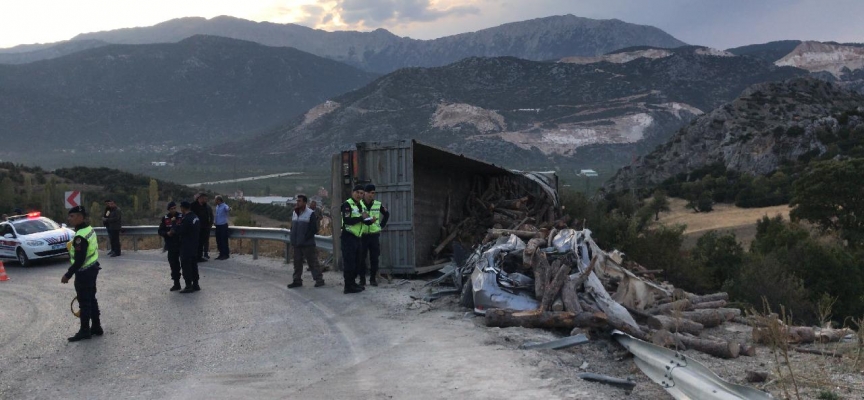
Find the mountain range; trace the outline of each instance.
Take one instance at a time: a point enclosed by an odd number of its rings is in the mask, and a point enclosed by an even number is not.
[[[171,20],[151,26],[81,34],[68,41],[53,45],[20,46],[0,51],[0,63],[23,63],[69,54],[69,46],[96,47],[106,44],[135,44],[174,43],[195,35],[210,35],[244,40],[275,47],[292,47],[309,53],[339,61],[371,72],[386,73],[405,67],[430,67],[446,65],[471,56],[495,57],[511,56],[532,60],[555,60],[569,56],[595,56],[623,48],[642,45],[669,48],[679,47],[686,44],[655,27],[627,23],[619,20],[599,20],[563,15],[510,23],[487,29],[429,40],[419,40],[397,36],[383,29],[366,32],[346,31],[328,32],[299,25],[256,22],[225,16],[210,19],[200,18],[183,18]]]
[[[852,140],[847,136],[864,134],[864,95],[823,80],[808,77],[781,82],[764,83],[750,87],[734,100],[698,118],[674,135],[668,142],[619,171],[606,186],[606,191],[612,193],[633,189],[650,188],[670,178],[709,166],[720,165],[729,170],[756,176],[771,174],[782,165],[821,156],[832,151],[836,154],[841,151],[861,154],[861,148],[847,148],[843,141],[857,145],[860,139]]]
[[[286,47],[270,47],[223,37],[195,36],[177,43],[144,45],[109,45],[77,52],[63,57],[20,65],[0,65],[0,126],[6,151],[69,149],[130,148],[137,145],[209,145],[276,126],[330,98],[365,85],[378,76],[344,64]]]
[[[758,59],[721,54],[702,47],[682,47],[661,58],[638,57],[627,63],[604,62],[591,64],[537,62],[513,58],[470,58],[445,67],[404,69],[385,76],[359,90],[337,97],[297,118],[290,124],[252,140],[244,141],[197,154],[184,153],[177,159],[203,161],[215,154],[238,156],[251,163],[262,162],[325,166],[330,160],[322,154],[331,154],[358,142],[414,138],[483,160],[519,168],[548,168],[551,164],[563,168],[598,164],[617,166],[665,141],[671,134],[697,116],[735,98],[742,90],[755,83],[780,80],[807,74],[803,69],[776,66]]]

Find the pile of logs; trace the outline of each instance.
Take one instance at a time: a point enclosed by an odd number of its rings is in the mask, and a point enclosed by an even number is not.
[[[490,228],[505,232],[521,231],[521,236],[540,235],[543,230],[543,238],[549,233],[549,229],[554,225],[559,214],[554,199],[522,176],[477,177],[463,205],[451,200],[456,196],[451,193],[445,204],[445,223],[441,228],[439,243],[433,250],[432,255],[435,260],[440,260],[448,255],[450,244],[455,241],[466,244],[470,247],[482,241]],[[461,210],[455,209],[461,205]]]
[[[589,235],[585,238],[586,246],[562,254],[550,250],[554,231],[547,237],[542,235],[523,235],[519,231],[503,232],[490,229],[490,234],[514,234],[528,241],[520,256],[519,272],[534,277],[534,295],[540,306],[534,310],[491,309],[486,311],[485,322],[490,327],[523,327],[571,330],[573,334],[617,329],[640,339],[659,345],[680,350],[693,349],[713,356],[727,359],[755,355],[755,347],[749,343],[741,343],[707,335],[704,330],[722,325],[730,321],[744,322],[754,326],[753,342],[765,343],[766,329],[742,317],[741,310],[727,307],[728,293],[697,295],[672,287],[667,283],[649,282],[642,267],[636,268],[635,263],[621,263],[595,246]],[[810,328],[784,327],[782,332],[789,337],[790,342],[836,341],[849,332],[841,330],[823,330],[821,336]],[[634,286],[621,284],[624,280],[637,281],[652,289],[652,293],[620,293]],[[580,257],[588,248],[592,249],[590,262],[586,263],[587,257]],[[624,268],[621,264],[634,267],[632,271]]]

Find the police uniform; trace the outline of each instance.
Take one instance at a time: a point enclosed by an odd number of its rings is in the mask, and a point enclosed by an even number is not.
[[[373,200],[372,204],[363,203],[364,208],[368,213],[370,217],[374,217],[375,221],[364,227],[361,238],[361,254],[358,266],[358,272],[360,279],[360,285],[365,287],[366,279],[366,263],[368,258],[370,269],[369,267],[370,284],[377,287],[377,274],[379,266],[380,248],[380,232],[386,225],[389,218],[389,211],[377,200]],[[375,191],[375,185],[369,184],[364,189],[366,192]]]
[[[91,226],[85,222],[75,226],[75,235],[69,247],[70,260],[72,264],[64,276],[67,281],[74,275],[74,286],[80,308],[80,322],[81,326],[79,332],[68,340],[72,342],[91,338],[91,335],[100,335],[104,333],[101,325],[99,305],[96,296],[96,284],[98,274],[101,268],[98,259],[98,248],[97,235]],[[77,213],[87,216],[83,207],[78,206],[70,209],[69,214]]]
[[[341,205],[341,222],[342,230],[340,238],[340,244],[343,263],[344,293],[356,293],[362,291],[364,288],[356,284],[357,271],[357,265],[360,254],[361,246],[361,238],[364,228],[368,223],[363,220],[362,213],[364,210],[362,202],[355,202],[353,198],[350,198]],[[362,191],[364,187],[359,185],[354,187],[353,191]]]
[[[165,240],[165,247],[167,251],[167,257],[170,268],[170,276],[174,283],[169,291],[176,291],[181,289],[179,281],[181,277],[180,247],[181,247],[179,235],[168,235],[172,228],[180,223],[182,216],[179,212],[171,211],[162,218],[159,227],[158,232]],[[176,202],[171,202],[167,205],[168,210],[176,206]]]
[[[180,260],[182,273],[186,286],[180,293],[191,293],[200,290],[198,282],[199,278],[198,267],[198,257],[200,230],[200,221],[198,217],[195,213],[190,211],[190,203],[183,201],[180,208],[188,211],[183,214],[181,222],[172,228],[174,235],[179,237],[180,241]]]

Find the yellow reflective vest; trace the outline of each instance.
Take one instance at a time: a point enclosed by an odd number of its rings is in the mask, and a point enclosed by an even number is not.
[[[373,234],[380,233],[382,229],[380,224],[381,216],[381,208],[382,204],[379,200],[374,200],[372,206],[367,208],[369,216],[377,218],[371,225],[365,226],[364,234]],[[366,203],[363,203],[364,208]]]
[[[88,242],[87,252],[87,256],[83,265],[80,269],[81,271],[90,267],[98,261],[98,242],[96,234],[91,225],[77,231],[74,236],[81,237]],[[74,264],[75,260],[75,250],[72,244],[74,237],[73,240],[69,242],[68,249],[71,263]]]
[[[362,213],[365,209],[362,200],[359,205],[354,202],[353,198],[349,198],[347,201],[351,208],[351,218],[358,218],[362,217]],[[364,231],[364,224],[362,221],[359,223],[353,225],[347,226],[344,225],[344,218],[342,218],[342,223],[343,229],[358,237],[361,237]]]

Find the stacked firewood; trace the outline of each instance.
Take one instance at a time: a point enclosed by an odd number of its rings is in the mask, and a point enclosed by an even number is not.
[[[698,295],[677,289],[666,283],[655,282],[647,277],[658,272],[648,270],[634,263],[622,263],[617,252],[610,254],[599,249],[589,235],[583,237],[583,245],[576,250],[561,253],[551,251],[556,228],[548,235],[541,234],[531,235],[518,231],[489,230],[489,235],[514,234],[527,241],[521,255],[521,267],[518,272],[534,277],[534,295],[540,306],[534,310],[491,309],[486,311],[485,320],[487,326],[502,327],[518,326],[537,328],[566,329],[581,333],[588,333],[616,329],[643,340],[659,345],[677,349],[692,349],[721,358],[736,358],[740,355],[753,356],[756,350],[752,344],[726,340],[705,334],[706,329],[722,325],[730,321],[747,322],[739,309],[727,307],[728,293]],[[837,330],[823,330],[821,335],[800,327],[784,327],[782,332],[798,342],[837,340],[848,332]],[[763,344],[766,328],[751,323],[754,327],[754,342]]]
[[[464,204],[455,204],[451,199],[454,195],[449,196],[445,206],[444,224],[441,228],[439,243],[433,250],[432,256],[438,260],[448,255],[451,242],[460,242],[470,247],[486,238],[488,228],[509,231],[524,231],[523,235],[534,235],[547,234],[556,221],[558,210],[555,199],[523,177],[516,175],[512,176],[476,177],[471,189],[466,198]],[[460,205],[462,210],[456,210]]]

